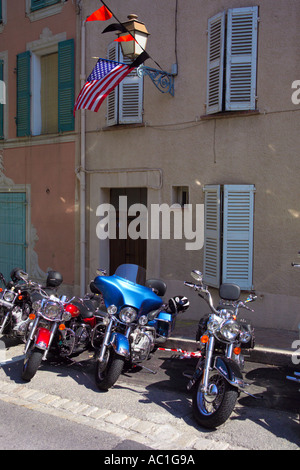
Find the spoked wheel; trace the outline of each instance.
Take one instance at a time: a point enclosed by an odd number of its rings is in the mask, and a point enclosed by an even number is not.
[[[208,393],[204,393],[201,389],[201,379],[194,385],[193,400],[193,410],[196,421],[202,426],[208,428],[214,428],[224,423],[229,417],[233,410],[239,394],[237,388],[232,387],[218,372],[214,371],[210,374],[209,381]]]
[[[95,376],[96,383],[99,389],[103,390],[107,390],[115,384],[119,377],[123,369],[125,360],[123,357],[117,355],[109,348],[107,348],[105,354],[104,359],[101,363],[98,359],[96,363]]]

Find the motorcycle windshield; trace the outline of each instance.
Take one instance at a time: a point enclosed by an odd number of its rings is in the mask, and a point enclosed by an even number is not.
[[[146,278],[146,270],[143,268],[137,265],[133,264],[122,264],[116,269],[115,274],[117,276],[132,282],[136,284],[143,285],[145,284]]]

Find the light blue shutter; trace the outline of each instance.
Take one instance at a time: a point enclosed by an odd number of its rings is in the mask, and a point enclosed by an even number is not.
[[[220,261],[221,257],[220,236],[221,223],[220,212],[220,195],[221,193],[219,185],[208,185],[204,187],[205,198],[204,223],[204,257],[203,274],[205,283],[214,287],[219,287],[220,283]]]
[[[30,102],[31,98],[30,77],[30,50],[25,52],[17,55],[17,115],[16,119],[17,129],[17,136],[19,137],[26,136],[30,135]]]
[[[224,56],[225,21],[225,11],[216,15],[208,20],[208,45],[207,68],[207,87],[206,110],[207,114],[215,113],[222,110],[223,84]]]
[[[223,259],[222,282],[236,283],[244,290],[252,290],[253,264],[253,232],[254,210],[254,193],[255,189],[254,185],[224,185],[223,234]]]
[[[256,79],[257,57],[257,35],[258,13],[258,7],[250,7],[246,8],[228,9],[227,34],[226,86],[226,110],[254,110],[256,106]]]
[[[119,124],[142,123],[143,119],[143,113],[142,115],[143,107],[143,77],[138,77],[136,67],[131,73],[126,76],[119,85]],[[120,61],[129,65],[132,61],[130,59],[123,57],[121,53]]]
[[[63,41],[58,43],[58,131],[61,132],[70,131],[74,130],[74,116],[73,112],[74,104],[74,39]]]
[[[106,99],[107,101],[107,116],[106,118],[108,126],[116,125],[118,122],[118,96],[119,90],[118,85],[108,96]],[[118,44],[114,42],[108,46],[107,55],[107,60],[118,61]]]

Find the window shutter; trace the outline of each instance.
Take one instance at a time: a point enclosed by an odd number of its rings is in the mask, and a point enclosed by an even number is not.
[[[135,68],[131,73],[126,76],[124,80],[119,84],[119,124],[134,123],[141,123],[143,118],[142,116],[143,96],[143,78],[137,76],[137,69]],[[129,65],[131,62],[131,59],[123,58],[121,54],[121,61]]]
[[[30,51],[25,52],[17,55],[17,115],[16,119],[17,129],[17,136],[19,137],[26,136],[30,135],[30,100],[31,96],[30,87]]]
[[[258,7],[250,7],[246,8],[228,9],[227,36],[226,87],[226,110],[254,110],[256,106],[256,79],[257,45],[257,35]]]
[[[208,46],[207,79],[207,91],[206,110],[207,114],[210,114],[218,112],[222,110],[223,82],[224,56],[225,25],[225,11],[216,15],[208,20]]]
[[[252,290],[253,261],[253,230],[254,208],[254,193],[255,189],[254,185],[224,185],[224,201],[223,224],[223,265],[222,282],[236,283],[244,290]]]
[[[34,11],[45,7],[48,6],[52,5],[59,2],[61,0],[31,0],[31,11]]]
[[[73,113],[74,103],[74,39],[63,41],[58,44],[58,131],[61,132],[70,131],[74,130],[74,117]]]
[[[107,125],[109,126],[116,125],[118,122],[118,100],[119,88],[118,86],[114,88],[114,90],[108,95],[107,100]],[[108,46],[107,55],[107,59],[110,60],[114,61],[118,61],[118,45],[117,43],[113,43]]]
[[[3,139],[4,137],[4,104],[1,99],[0,102],[0,139]],[[2,60],[0,60],[0,88],[1,86],[0,94],[0,98],[4,98],[5,100],[5,94],[4,96],[5,90],[4,85],[2,85],[1,81],[4,81],[4,61]],[[2,94],[3,91],[3,96]]]
[[[219,287],[220,283],[220,255],[221,257],[220,244],[220,189],[220,185],[208,185],[204,187],[205,196],[204,227],[204,262],[203,273],[204,281],[209,285],[215,287]]]

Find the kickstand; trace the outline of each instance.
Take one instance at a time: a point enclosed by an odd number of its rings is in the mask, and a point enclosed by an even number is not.
[[[137,367],[140,367],[155,375],[156,373],[157,375],[157,371],[154,371],[148,368],[141,364],[133,364]]]

